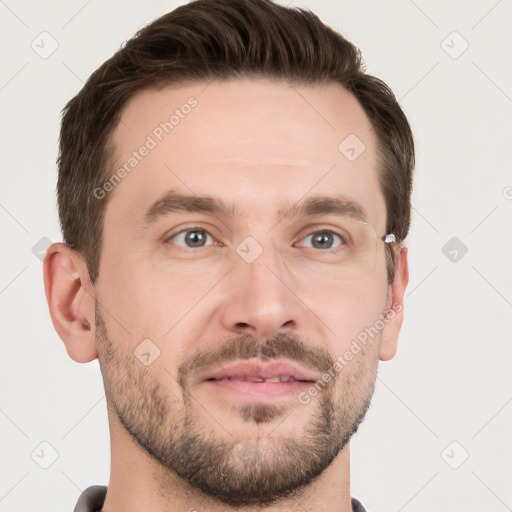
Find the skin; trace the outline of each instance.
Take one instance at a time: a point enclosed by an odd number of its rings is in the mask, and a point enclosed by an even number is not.
[[[350,512],[350,440],[371,401],[378,362],[393,358],[403,318],[402,308],[386,321],[382,330],[340,371],[330,385],[302,405],[295,395],[257,401],[215,389],[201,380],[207,372],[223,366],[222,349],[237,347],[242,360],[267,343],[274,343],[275,354],[306,368],[309,363],[317,376],[349,348],[352,340],[394,304],[402,304],[408,280],[407,249],[400,246],[394,282],[387,284],[383,244],[378,243],[375,263],[361,279],[339,279],[335,259],[328,260],[320,250],[296,243],[317,229],[337,229],[340,219],[332,214],[313,219],[282,219],[284,209],[312,195],[330,195],[339,192],[361,205],[379,236],[385,235],[386,207],[377,178],[376,137],[365,114],[353,96],[336,84],[291,87],[287,82],[260,79],[188,84],[139,92],[127,105],[114,135],[118,165],[122,165],[156,127],[193,95],[199,104],[117,185],[107,198],[99,278],[92,287],[83,258],[64,244],[52,244],[44,261],[45,288],[53,323],[72,360],[86,362],[99,358],[106,391],[111,439],[111,474],[104,512],[233,510]],[[172,469],[172,457],[181,450],[192,457],[208,456],[209,442],[225,450],[208,471],[211,487],[224,482],[243,482],[251,470],[270,486],[265,496],[244,502],[245,483],[234,495],[240,502],[229,502],[229,492],[216,496]],[[239,213],[232,218],[202,213],[171,213],[144,230],[140,221],[153,203],[170,189],[199,196],[212,195],[235,205]],[[168,236],[197,226],[211,234],[207,247],[189,248],[182,239]],[[341,140],[353,132],[367,147],[353,163],[337,150]],[[250,264],[241,258],[235,248],[250,235],[264,251]],[[324,465],[299,485],[292,468],[313,466],[307,456],[317,449]],[[158,347],[161,355],[146,367],[133,353],[145,338]],[[192,365],[180,385],[180,372],[200,352],[208,355],[204,366]],[[194,432],[204,443],[185,447],[184,439]],[[326,435],[321,446],[305,434],[309,431]],[[281,476],[288,493],[272,487]],[[295,359],[297,346],[304,350]]]

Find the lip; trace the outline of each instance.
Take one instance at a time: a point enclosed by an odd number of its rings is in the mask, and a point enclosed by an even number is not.
[[[309,381],[281,382],[277,383],[271,382],[252,382],[236,380],[222,379],[224,380],[208,380],[203,383],[217,392],[226,392],[241,398],[244,402],[255,403],[260,403],[280,397],[288,397],[291,395],[295,396],[313,384]]]
[[[298,366],[288,361],[264,361],[253,359],[254,360],[239,361],[225,366],[209,373],[201,382],[216,392],[226,393],[236,397],[246,403],[263,403],[268,401],[297,395],[318,380],[317,375],[311,371]],[[293,380],[285,382],[253,382],[241,379],[251,378],[255,380],[262,379],[267,379],[284,376],[293,377]]]
[[[268,379],[283,376],[289,376],[298,381],[307,381],[299,384],[309,384],[317,380],[317,376],[310,371],[286,361],[274,361],[264,362],[255,360],[250,362],[250,360],[237,362],[223,367],[208,374],[204,380],[214,382],[225,378],[226,380],[221,382],[229,382],[227,379],[232,378],[240,379],[251,378]],[[295,382],[246,382],[244,383],[249,384],[269,385],[298,384]],[[239,380],[230,382],[243,382]]]

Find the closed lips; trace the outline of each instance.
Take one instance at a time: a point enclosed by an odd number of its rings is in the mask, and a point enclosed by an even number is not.
[[[306,369],[297,366],[286,361],[282,361],[262,362],[258,360],[248,360],[231,364],[214,371],[207,375],[205,380],[210,381],[220,381],[225,380],[251,382],[255,383],[268,382],[272,383],[295,382],[309,382],[317,380],[316,375]]]
[[[237,381],[242,381],[258,383],[263,382],[275,382],[273,383],[282,382],[298,382],[300,381],[305,382],[309,382],[308,380],[304,380],[296,379],[292,376],[286,375],[267,378],[252,376],[236,376],[224,377],[217,379],[211,378],[207,380],[214,381],[220,381],[224,380]]]

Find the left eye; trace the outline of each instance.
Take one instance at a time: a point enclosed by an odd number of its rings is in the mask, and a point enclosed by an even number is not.
[[[303,246],[304,241],[310,240],[310,247],[317,249],[330,249],[341,246],[343,244],[343,240],[341,236],[329,230],[320,230],[322,231],[317,231],[305,237],[301,241]],[[339,243],[334,247],[333,247],[337,239]]]
[[[207,243],[208,239],[213,240],[211,236],[206,230],[193,228],[182,231],[174,235],[168,239],[169,242],[173,242],[179,245],[191,248],[204,247]]]

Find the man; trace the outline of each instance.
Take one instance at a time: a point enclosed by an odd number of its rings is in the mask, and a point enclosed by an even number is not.
[[[402,303],[408,280],[407,250],[402,243],[409,229],[414,146],[409,124],[390,90],[379,80],[364,73],[358,49],[308,11],[286,8],[265,0],[199,0],[180,7],[148,25],[97,70],[63,112],[59,157],[58,204],[65,244],[51,245],[44,261],[45,288],[53,323],[71,358],[80,363],[98,358],[105,386],[111,437],[111,475],[108,487],[94,485],[81,495],[75,511],[314,511],[345,512],[365,509],[350,493],[349,442],[370,405],[379,361],[393,358],[403,317]]]

